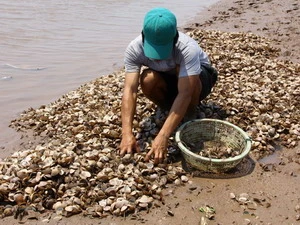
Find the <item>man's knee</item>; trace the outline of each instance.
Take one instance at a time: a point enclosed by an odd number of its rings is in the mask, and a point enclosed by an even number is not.
[[[147,83],[154,79],[154,71],[150,69],[145,69],[142,73],[140,79],[142,85],[145,83]]]
[[[143,71],[141,75],[140,82],[142,90],[145,93],[143,94],[148,94],[153,93],[153,89],[154,90],[160,86],[162,81],[161,82],[161,78],[157,72],[150,69],[147,69]]]
[[[197,81],[195,85],[195,90],[194,88],[193,93],[190,105],[195,106],[199,104],[200,102],[200,97],[202,90],[202,83],[200,79],[197,79]]]

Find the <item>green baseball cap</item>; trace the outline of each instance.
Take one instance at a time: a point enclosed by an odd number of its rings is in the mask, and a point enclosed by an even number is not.
[[[177,32],[177,21],[175,15],[169,10],[165,8],[154,8],[145,15],[143,27],[144,41],[144,53],[148,58],[160,60],[166,59],[170,57],[172,52],[173,46],[173,42]]]

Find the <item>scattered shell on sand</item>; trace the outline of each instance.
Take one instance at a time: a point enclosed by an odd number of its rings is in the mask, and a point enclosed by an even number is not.
[[[124,79],[124,70],[116,73],[96,79],[63,96],[53,103],[25,111],[19,118],[13,121],[11,126],[20,131],[31,129],[35,135],[47,137],[44,141],[34,147],[18,152],[0,162],[0,201],[18,203],[17,207],[29,206],[40,212],[46,210],[54,210],[58,216],[70,216],[81,212],[85,215],[101,217],[109,215],[125,215],[149,208],[157,201],[161,201],[162,190],[170,184],[181,184],[189,182],[187,175],[180,165],[166,164],[154,166],[152,162],[144,162],[143,158],[150,147],[151,142],[162,125],[167,113],[158,109],[138,91],[137,113],[134,119],[134,133],[142,150],[141,154],[126,155],[122,158],[117,153],[121,132],[121,122],[120,118],[122,91]],[[189,32],[209,54],[212,62],[219,72],[219,80],[212,93],[200,106],[199,118],[207,117],[225,119],[247,131],[253,140],[253,153],[258,158],[271,153],[274,149],[277,142],[288,147],[294,147],[299,139],[299,119],[300,86],[299,65],[275,60],[278,50],[271,47],[268,40],[249,33],[225,33],[217,31],[194,30]],[[8,216],[16,211],[9,207],[1,208],[1,216]],[[177,148],[171,136],[169,145],[172,151]]]

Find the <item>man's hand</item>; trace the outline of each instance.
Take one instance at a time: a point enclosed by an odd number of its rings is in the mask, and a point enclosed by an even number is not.
[[[154,154],[154,164],[156,165],[163,162],[167,155],[168,139],[166,136],[162,135],[157,135],[152,144],[151,150],[148,152],[145,158],[146,161],[150,161],[149,160]]]
[[[123,156],[127,153],[131,154],[135,152],[140,152],[140,148],[137,143],[136,140],[136,138],[132,135],[134,134],[126,134],[128,135],[123,135],[122,140],[120,146],[120,155]]]
[[[140,152],[140,148],[137,144],[136,139],[132,133],[132,124],[135,111],[136,105],[137,92],[139,83],[139,72],[134,72],[136,73],[126,73],[125,76],[125,81],[121,108],[122,130],[122,138],[120,146],[120,155],[122,156],[128,153],[132,154],[134,152]]]
[[[190,104],[197,105],[199,101],[199,97],[201,88],[201,83],[198,74],[194,76],[190,76],[181,78],[178,81],[178,94],[175,99],[171,108],[168,116],[164,124],[159,133],[152,143],[152,147],[144,159],[147,161],[153,156],[154,160],[154,164],[162,163],[165,158],[166,158],[167,154],[168,140],[171,134],[176,128],[184,116]]]

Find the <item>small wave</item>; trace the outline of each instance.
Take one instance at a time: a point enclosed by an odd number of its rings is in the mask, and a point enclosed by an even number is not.
[[[10,80],[14,77],[10,76],[4,76],[0,78],[0,80]]]
[[[17,66],[10,64],[6,64],[4,65],[10,68],[22,70],[30,70],[34,71],[47,69],[47,67],[38,67],[34,68],[36,67],[22,66]]]

